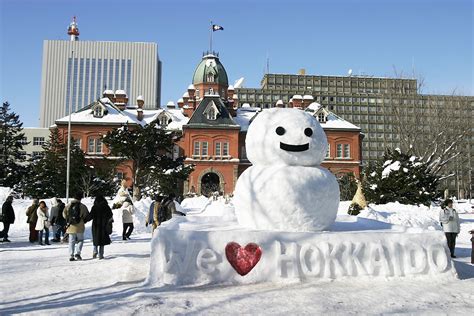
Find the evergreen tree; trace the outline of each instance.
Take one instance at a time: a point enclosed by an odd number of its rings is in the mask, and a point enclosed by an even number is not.
[[[170,192],[177,192],[180,181],[185,180],[193,169],[191,166],[184,166],[184,159],[172,159],[173,147],[179,136],[178,132],[162,129],[156,121],[149,124],[144,127],[140,126],[132,129],[125,126],[111,131],[104,137],[103,141],[110,149],[112,155],[121,157],[125,160],[131,160],[132,164],[133,181],[134,189],[134,198],[138,199],[141,193],[161,193],[166,194]]]
[[[364,184],[364,192],[369,202],[380,204],[397,201],[403,204],[419,204],[430,205],[430,202],[440,197],[437,187],[439,180],[438,176],[432,174],[428,165],[418,157],[402,153],[399,149],[394,150],[387,150],[382,158],[370,164],[365,171]]]
[[[14,188],[20,183],[27,170],[24,163],[26,159],[24,153],[22,153],[23,147],[22,140],[25,136],[22,132],[22,127],[23,123],[19,121],[19,116],[10,110],[10,105],[8,102],[4,102],[0,111],[0,159],[2,166],[0,169],[0,186],[4,186]]]
[[[43,155],[38,158],[33,158],[29,166],[29,170],[28,175],[22,183],[24,193],[29,196],[39,198],[65,197],[66,193],[67,154],[67,146],[56,128],[51,131],[49,140],[43,146]],[[70,195],[82,189],[82,175],[88,171],[85,162],[85,155],[81,149],[72,141],[71,147],[70,163],[70,184],[69,189]]]
[[[338,178],[338,180],[340,191],[340,200],[343,201],[347,201],[352,200],[357,189],[357,184],[356,179],[353,173],[348,173],[350,174],[344,174],[342,177]]]

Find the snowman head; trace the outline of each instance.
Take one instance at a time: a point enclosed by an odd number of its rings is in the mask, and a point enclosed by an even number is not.
[[[301,110],[290,108],[287,109],[275,108],[262,111],[254,120],[249,127],[246,138],[246,150],[248,159],[255,165],[280,165],[303,166],[317,166],[324,160],[327,150],[327,138],[322,128],[317,120],[309,114]]]

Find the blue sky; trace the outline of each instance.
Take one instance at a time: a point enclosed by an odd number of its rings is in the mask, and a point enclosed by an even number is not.
[[[194,69],[209,46],[209,20],[223,26],[225,30],[214,33],[214,49],[218,50],[231,82],[245,76],[245,87],[259,87],[268,54],[271,73],[294,73],[305,67],[307,74],[345,75],[350,68],[355,74],[362,73],[377,76],[394,76],[394,68],[411,76],[413,65],[416,73],[424,77],[426,84],[425,92],[449,94],[455,89],[459,94],[474,95],[473,32],[473,0],[398,0],[325,1],[297,0],[288,1],[212,0],[197,1],[91,0],[73,1],[65,0],[0,0],[0,99],[9,101],[26,126],[39,126],[39,117],[42,51],[43,39],[68,39],[66,29],[73,15],[77,16],[82,40],[133,41],[157,42],[160,58],[163,62],[162,85],[162,103],[179,98],[191,82]]]

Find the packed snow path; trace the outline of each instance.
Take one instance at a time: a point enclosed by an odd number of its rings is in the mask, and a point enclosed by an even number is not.
[[[474,266],[470,265],[470,244],[468,230],[474,228],[474,214],[461,213],[462,230],[458,240],[455,263],[460,279],[443,283],[435,279],[406,279],[389,281],[368,279],[357,279],[291,284],[271,284],[177,288],[148,288],[141,285],[149,271],[150,234],[142,233],[132,236],[132,241],[123,241],[115,235],[112,244],[106,247],[106,260],[92,259],[92,246],[90,242],[85,242],[82,254],[84,261],[70,263],[66,244],[55,244],[48,246],[33,245],[27,242],[27,232],[14,231],[11,236],[12,243],[0,243],[0,314],[32,313],[41,314],[132,314],[136,315],[165,314],[309,314],[336,313],[345,314],[356,313],[369,314],[392,313],[431,313],[470,314],[474,308]],[[398,220],[405,215],[399,212]]]

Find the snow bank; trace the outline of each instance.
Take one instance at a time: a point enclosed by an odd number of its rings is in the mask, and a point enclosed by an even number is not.
[[[454,278],[456,274],[447,250],[444,234],[436,231],[423,233],[369,232],[315,233],[288,233],[256,231],[237,229],[210,231],[212,230],[187,230],[181,225],[180,229],[160,228],[153,238],[150,273],[146,283],[155,286],[163,285],[242,284],[264,282],[292,282],[313,279],[332,279],[348,277],[408,277],[421,276]]]
[[[432,229],[422,220],[424,216],[416,215],[416,207],[411,206],[411,213],[416,220],[408,221],[409,207],[405,210],[406,216],[395,217],[397,208],[404,215],[403,205],[385,205],[380,207],[393,212],[391,216],[373,209],[372,218],[367,214],[356,217],[343,214],[342,208],[351,202],[341,203],[340,214],[328,232],[302,232],[256,231],[241,227],[233,215],[233,205],[222,199],[217,201],[210,200],[201,212],[182,217],[174,218],[159,227],[152,240],[152,250],[149,275],[146,283],[151,286],[174,285],[238,284],[265,282],[298,282],[312,279],[369,278],[408,278],[419,277],[454,278],[456,273],[451,261],[443,232]],[[185,202],[188,205],[199,204],[198,200]]]

